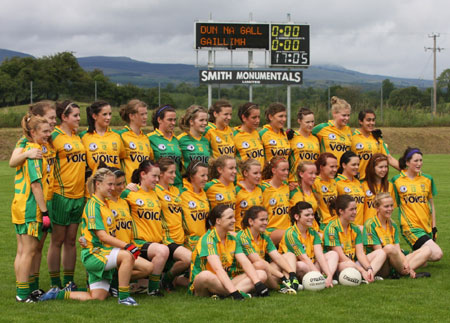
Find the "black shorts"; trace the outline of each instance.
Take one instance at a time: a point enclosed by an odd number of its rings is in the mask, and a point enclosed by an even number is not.
[[[415,251],[419,249],[429,240],[431,240],[431,239],[428,235],[424,235],[420,237],[413,246],[413,251]]]
[[[140,256],[141,257],[149,261],[151,261],[151,259],[148,259],[148,250],[149,246],[153,243],[149,242],[147,242],[143,244],[140,250],[141,251]]]
[[[175,252],[177,248],[183,246],[180,244],[172,243],[168,245],[169,251],[169,258],[167,259],[173,259],[174,252]]]

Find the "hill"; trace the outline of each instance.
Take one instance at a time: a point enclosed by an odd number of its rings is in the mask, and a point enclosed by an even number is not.
[[[4,49],[0,49],[0,63],[7,58],[18,57],[32,57],[34,56],[24,53],[15,51]]]

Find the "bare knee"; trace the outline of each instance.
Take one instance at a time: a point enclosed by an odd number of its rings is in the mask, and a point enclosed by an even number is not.
[[[265,281],[266,283],[267,278],[267,274],[265,270],[257,270],[257,275],[260,281],[264,283]]]

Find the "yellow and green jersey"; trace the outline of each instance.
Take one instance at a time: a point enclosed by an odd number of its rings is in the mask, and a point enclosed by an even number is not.
[[[108,200],[108,205],[111,210],[115,220],[115,237],[120,240],[127,243],[133,243],[135,238],[137,235],[137,231],[136,226],[130,213],[130,209],[128,203],[123,199],[119,197],[116,201]]]
[[[236,152],[235,145],[233,139],[233,130],[228,126],[225,127],[224,130],[219,130],[214,123],[209,122],[205,130],[204,136],[209,142],[211,149],[212,157],[217,158],[223,155],[228,155],[234,157]]]
[[[272,241],[268,235],[264,233],[260,233],[257,241],[253,236],[249,227],[237,233],[236,239],[240,242],[243,251],[247,256],[254,253],[258,254],[261,259],[265,259],[266,256],[273,251],[277,250],[275,246]]]
[[[88,256],[92,255],[105,264],[107,263],[109,254],[113,248],[110,246],[103,243],[96,234],[96,231],[102,230],[112,236],[115,236],[115,223],[114,216],[108,205],[108,202],[102,202],[94,193],[86,204],[83,212],[82,219],[81,236],[83,236],[85,240],[86,246],[82,248],[81,257],[83,262]]]
[[[320,150],[319,141],[315,136],[311,134],[307,137],[305,137],[297,131],[294,131],[294,137],[290,141],[290,147],[291,151],[289,157],[290,172],[289,177],[289,182],[297,182],[298,180],[297,169],[300,163],[306,161],[315,162],[318,158],[320,154]]]
[[[363,243],[366,248],[366,252],[370,252],[373,251],[373,246],[378,245],[383,247],[389,244],[399,244],[399,231],[397,225],[393,221],[389,220],[384,229],[382,225],[377,216],[371,218],[364,224],[363,237]]]
[[[335,217],[335,214],[330,212],[328,205],[331,199],[335,199],[337,196],[337,191],[336,182],[334,179],[330,180],[325,180],[318,176],[317,176],[313,185],[313,191],[317,196],[318,207],[318,211],[321,222],[321,224],[326,225]]]
[[[86,150],[86,157],[88,166],[94,174],[102,161],[106,166],[120,168],[121,166],[121,159],[125,159],[125,152],[120,135],[108,128],[104,135],[100,135],[95,131],[91,133],[84,131],[79,135]]]
[[[358,179],[354,178],[350,180],[345,176],[339,173],[336,179],[336,183],[337,191],[338,195],[348,195],[352,196],[355,200],[357,207],[357,214],[355,219],[353,223],[357,225],[364,225],[364,212],[365,194],[361,183]]]
[[[401,225],[405,230],[417,229],[421,229],[428,233],[432,232],[432,219],[429,201],[437,193],[433,178],[429,175],[421,173],[413,179],[409,178],[403,170],[401,173],[392,178],[396,197],[397,204],[399,207],[399,213]]]
[[[73,133],[69,136],[57,126],[52,133],[52,138],[53,146],[56,151],[56,156],[54,168],[54,181],[53,192],[67,198],[76,199],[84,197],[85,189],[86,150],[79,136],[75,133]]]
[[[294,224],[286,230],[280,243],[279,248],[280,253],[285,253],[289,252],[294,253],[297,257],[303,254],[306,254],[314,264],[316,260],[314,250],[314,245],[322,245],[322,241],[317,231],[312,228],[308,228],[306,231],[306,237],[303,237],[297,225],[298,224]]]
[[[236,188],[236,193],[235,216],[236,221],[235,226],[235,230],[239,232],[242,228],[242,220],[246,211],[253,206],[262,206],[263,204],[262,191],[260,186],[256,186],[254,190],[250,192],[246,190],[242,184],[238,182]]]
[[[185,179],[183,181],[184,186],[181,191],[180,198],[181,196],[181,204],[183,216],[183,224],[186,237],[186,246],[193,251],[199,239],[206,231],[206,219],[210,210],[210,206],[206,194],[202,188],[201,193],[195,193],[190,182]]]
[[[370,133],[369,137],[365,137],[358,129],[355,129],[352,136],[351,150],[359,156],[360,160],[359,169],[360,179],[365,179],[365,172],[367,165],[373,154],[380,153],[385,155],[389,155],[389,151],[387,147],[382,138],[379,138],[378,141]]]
[[[298,202],[302,201],[307,202],[311,205],[314,213],[316,213],[318,208],[318,204],[314,191],[309,194],[309,195],[304,193],[300,186],[299,186],[292,191],[290,191],[290,207],[291,207],[295,206]],[[313,226],[314,230],[315,230],[319,231],[320,229],[318,223],[314,219]]]
[[[179,189],[175,186],[170,186],[168,191],[162,186],[158,184],[155,188],[161,207],[161,220],[163,232],[163,243],[167,245],[172,243],[183,244],[185,240],[183,226],[181,201]]]
[[[258,132],[255,130],[251,133],[243,131],[241,127],[236,127],[233,133],[233,138],[236,149],[236,159],[244,161],[248,159],[253,159],[257,160],[263,169],[265,161],[264,152],[264,147]]]
[[[326,152],[332,153],[337,159],[339,163],[341,157],[345,152],[350,150],[352,141],[352,132],[349,126],[346,126],[342,129],[338,129],[335,125],[333,120],[330,120],[326,123],[322,123],[314,127],[312,133],[314,135],[319,139],[321,153]]]
[[[200,161],[207,164],[211,155],[211,150],[209,142],[204,136],[200,136],[199,138],[195,137],[189,133],[184,132],[177,137],[182,154],[183,160],[183,165],[186,170],[192,161]]]
[[[263,205],[268,212],[269,221],[268,222],[267,229],[279,229],[284,230],[288,228],[290,224],[289,209],[289,187],[287,183],[283,183],[280,187],[276,188],[271,185],[269,181],[262,183],[261,187],[263,194]]]
[[[173,134],[171,138],[166,138],[163,134],[159,129],[154,129],[156,130],[148,134],[149,141],[154,154],[155,161],[157,161],[163,157],[167,157],[175,161],[176,165],[176,177],[174,183],[175,186],[181,187],[182,183],[181,171],[182,167],[182,155],[180,147],[177,139]]]
[[[214,179],[206,184],[204,189],[210,204],[211,209],[218,205],[222,205],[223,204],[228,206],[234,210],[236,202],[236,191],[233,182],[226,186],[221,182],[217,179]]]
[[[264,125],[262,130],[260,130],[259,134],[264,147],[265,162],[269,162],[273,157],[282,157],[288,160],[290,152],[290,145],[285,132],[284,131],[276,132],[273,129],[269,124]]]
[[[376,216],[377,212],[374,206],[374,202],[375,198],[376,195],[382,192],[380,186],[381,185],[375,185],[375,188],[376,192],[371,192],[371,191],[368,185],[367,181],[363,181],[362,186],[365,195],[364,208],[364,223],[371,218]],[[388,184],[388,191],[393,199],[394,203],[394,208],[397,207],[394,189],[393,185],[390,181]]]
[[[361,233],[357,225],[349,223],[345,233],[341,222],[339,218],[337,218],[329,222],[325,229],[324,234],[324,245],[328,250],[332,250],[332,247],[338,246],[342,247],[344,254],[352,260],[356,262],[356,245],[362,243]]]
[[[161,243],[163,238],[163,233],[161,221],[161,208],[160,203],[155,191],[152,190],[148,192],[140,188],[137,192],[133,192],[127,189],[121,194],[121,198],[125,199],[130,207],[132,217],[136,225],[137,231],[136,239],[142,240],[148,242]]]
[[[205,233],[200,239],[193,252],[190,270],[190,276],[189,291],[193,293],[193,283],[197,275],[202,271],[208,270],[215,274],[214,271],[207,261],[207,257],[213,255],[217,255],[220,259],[222,266],[231,280],[233,278],[239,273],[237,260],[236,260],[235,255],[243,252],[241,245],[234,236],[229,233],[226,234],[225,241],[222,242],[215,228],[212,228]]]
[[[130,183],[133,171],[139,167],[139,164],[145,160],[154,160],[154,155],[148,137],[141,131],[138,136],[129,126],[125,126],[124,129],[120,130],[119,133],[120,134],[125,152],[125,156],[122,161],[123,165],[122,167],[125,173],[127,183]]]
[[[40,183],[45,199],[48,188],[47,179],[48,175],[48,165],[46,159],[26,159],[24,163],[16,168],[14,183],[15,192],[13,201],[11,207],[12,223],[17,224],[23,224],[33,222],[42,222],[42,215],[34,195],[31,189],[31,184],[36,182]],[[44,146],[31,142],[26,142],[23,151],[26,151],[35,148],[42,150]]]

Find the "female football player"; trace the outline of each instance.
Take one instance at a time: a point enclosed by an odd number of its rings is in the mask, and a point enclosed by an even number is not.
[[[217,158],[220,156],[225,155],[234,157],[235,153],[235,147],[233,139],[233,130],[229,126],[232,116],[232,107],[230,102],[226,100],[218,100],[209,109],[209,122],[204,134],[205,138],[209,141],[211,149],[212,158]]]
[[[287,120],[286,107],[280,103],[271,103],[265,112],[265,117],[268,123],[269,124],[264,125],[262,130],[260,130],[259,134],[264,147],[265,162],[267,163],[275,157],[282,157],[287,160],[289,158],[290,150],[290,145],[284,129]]]

